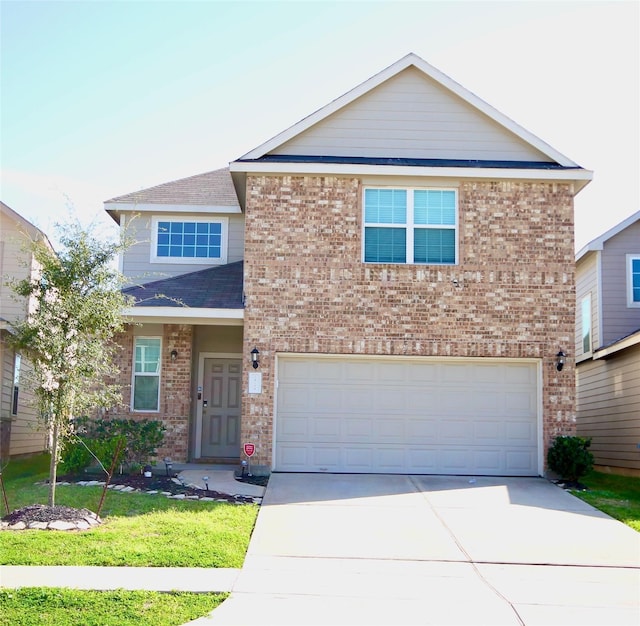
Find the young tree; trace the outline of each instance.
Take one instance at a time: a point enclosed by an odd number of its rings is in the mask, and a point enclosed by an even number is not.
[[[55,491],[61,439],[69,433],[73,418],[101,407],[112,407],[120,402],[119,386],[106,383],[118,373],[113,360],[115,348],[114,335],[124,329],[123,309],[130,303],[121,292],[122,276],[112,265],[114,257],[124,246],[124,242],[112,243],[101,242],[76,223],[59,227],[62,251],[57,254],[40,242],[33,242],[30,247],[40,270],[37,274],[23,280],[10,282],[15,295],[30,299],[30,313],[25,319],[14,323],[10,343],[29,358],[33,366],[33,379],[31,383],[40,415],[45,420],[50,433],[51,447],[49,506],[55,506]]]

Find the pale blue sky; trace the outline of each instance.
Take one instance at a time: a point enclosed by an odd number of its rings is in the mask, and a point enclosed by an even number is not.
[[[640,2],[605,2],[310,2],[120,1],[47,2],[1,0],[1,200],[49,233],[55,220],[64,220],[69,205],[85,223],[96,219],[107,228],[102,201],[124,193],[222,167],[412,51],[573,160],[595,172],[595,179],[576,198],[576,244],[580,247],[640,208]]]

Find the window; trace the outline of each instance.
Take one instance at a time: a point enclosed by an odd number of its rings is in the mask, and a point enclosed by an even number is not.
[[[366,188],[364,194],[364,237],[363,254],[365,262],[376,263],[430,264],[455,264],[457,260],[457,194],[455,190],[425,189],[414,189]]]
[[[627,266],[628,304],[629,307],[640,307],[640,255],[627,255]]]
[[[581,317],[582,339],[582,349],[584,355],[590,353],[592,348],[591,343],[591,295],[589,294],[581,300]]]
[[[13,385],[11,407],[11,414],[15,416],[18,414],[19,390],[19,384],[21,364],[21,355],[16,352],[14,359],[14,366]]]
[[[154,242],[152,247],[151,262],[189,263],[196,264],[226,263],[227,257],[227,218],[220,218],[205,220],[192,219],[188,220],[181,220],[154,218],[152,224]]]
[[[150,337],[136,337],[134,348],[133,396],[132,407],[134,411],[148,411],[155,412],[159,410],[160,365],[161,345],[161,339]]]

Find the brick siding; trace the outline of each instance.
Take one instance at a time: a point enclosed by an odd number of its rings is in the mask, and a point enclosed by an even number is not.
[[[160,411],[157,413],[131,412],[131,387],[133,360],[134,335],[131,327],[117,339],[121,348],[115,361],[120,370],[118,381],[122,386],[123,407],[111,413],[115,416],[128,419],[145,419],[162,421],[166,428],[164,443],[158,450],[158,460],[168,456],[175,462],[182,463],[188,461],[189,432],[191,400],[192,325],[164,325],[162,343],[160,393]],[[176,360],[172,362],[170,354],[173,349],[178,353]]]
[[[255,462],[270,466],[273,437],[274,389],[274,355],[279,352],[381,355],[533,358],[542,360],[542,403],[545,453],[555,435],[575,432],[575,367],[571,355],[561,373],[554,366],[557,350],[570,351],[574,338],[573,191],[571,184],[498,181],[463,181],[459,187],[459,264],[454,266],[369,264],[362,263],[362,184],[358,179],[327,176],[247,176],[245,271],[244,355],[255,346],[260,350],[263,394],[247,395],[247,370],[244,383],[242,438],[257,443]]]

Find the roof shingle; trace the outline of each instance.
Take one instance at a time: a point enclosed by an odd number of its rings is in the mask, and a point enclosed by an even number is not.
[[[136,307],[179,307],[225,309],[243,309],[243,260],[229,264],[205,269],[124,289],[123,293],[134,298]]]
[[[105,202],[110,203],[140,203],[163,204],[220,206],[239,206],[238,200],[228,167],[217,170],[169,182],[113,198]]]

